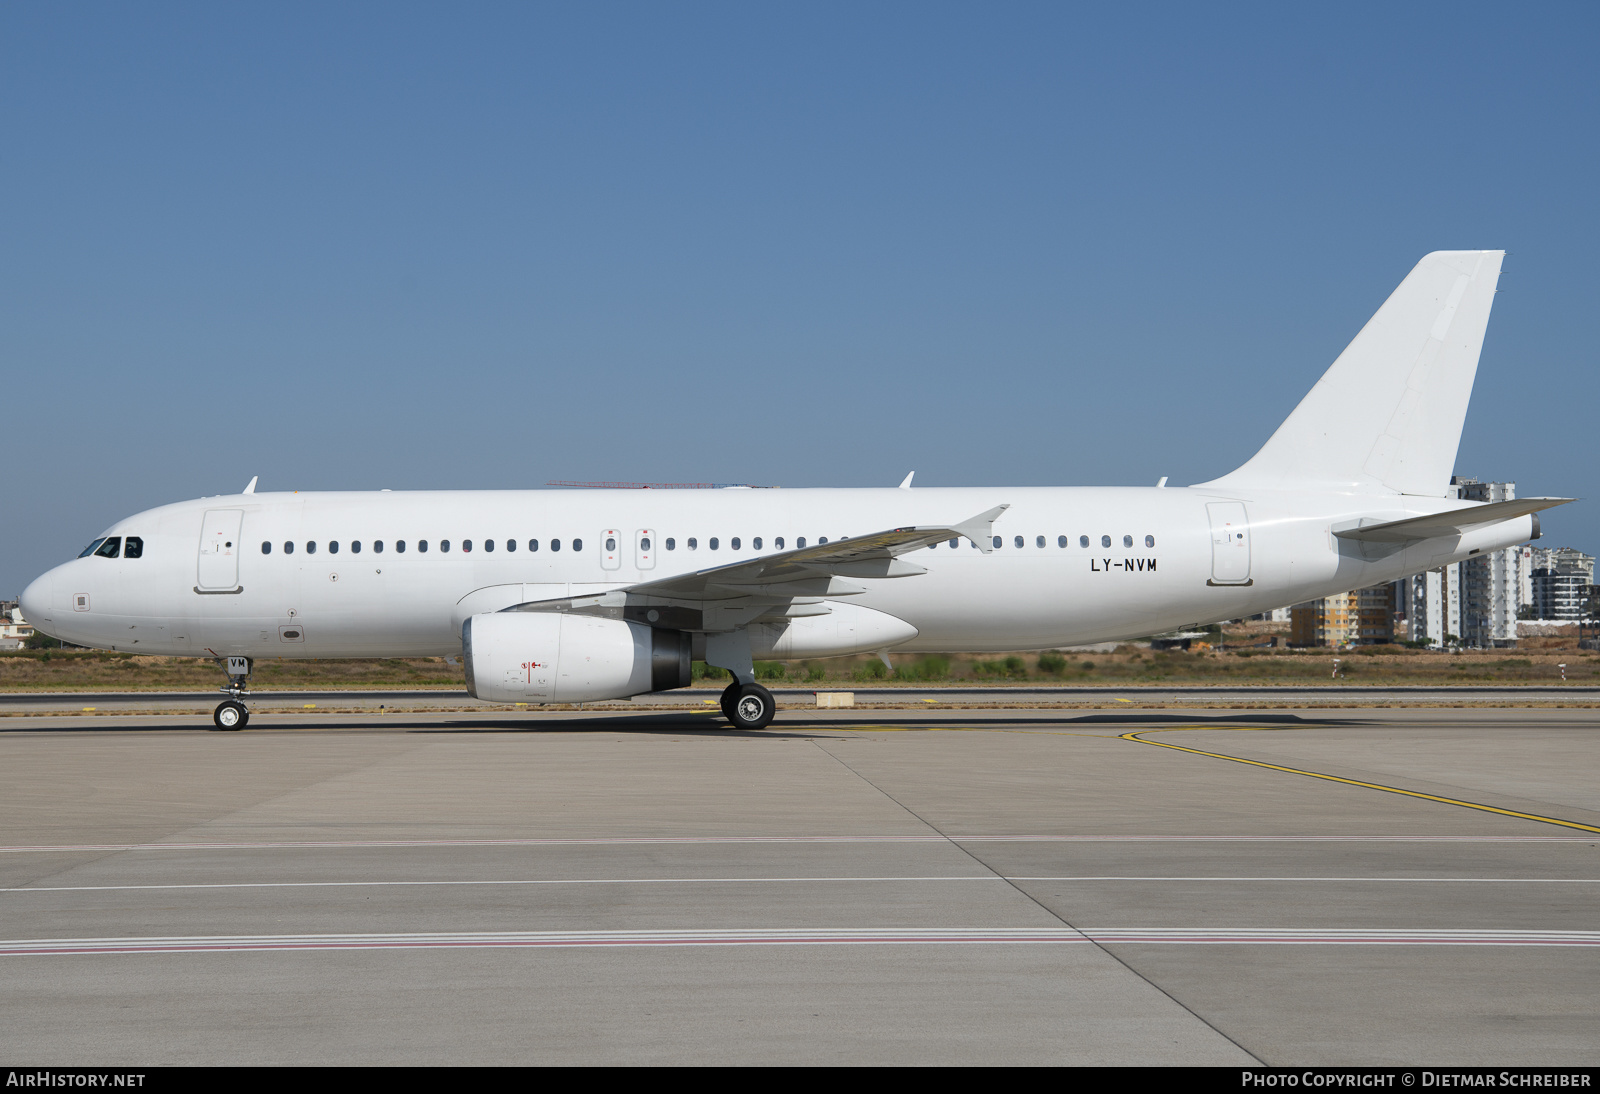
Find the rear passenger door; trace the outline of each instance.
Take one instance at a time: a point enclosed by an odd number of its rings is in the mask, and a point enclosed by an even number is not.
[[[1206,504],[1211,530],[1213,561],[1212,577],[1208,584],[1217,585],[1251,585],[1251,548],[1248,520],[1245,505],[1240,502],[1217,502]]]

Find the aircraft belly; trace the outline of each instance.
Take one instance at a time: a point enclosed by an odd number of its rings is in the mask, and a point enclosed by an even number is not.
[[[905,619],[919,630],[918,637],[901,648],[909,650],[1016,650],[1143,636],[1187,623],[1227,591],[1206,588],[1204,573],[1195,565],[1184,566],[1179,550],[1156,556],[1120,551],[1006,559],[967,557],[951,560],[941,568],[917,555],[917,561],[931,569],[925,576],[897,581],[892,588],[868,592],[859,602]]]

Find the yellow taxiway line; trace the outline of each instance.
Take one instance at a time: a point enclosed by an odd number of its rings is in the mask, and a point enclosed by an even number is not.
[[[1541,815],[1500,808],[1483,804],[1322,773],[1191,748],[1174,744],[1144,739],[1141,735],[1145,733],[1198,730],[1225,728],[1236,729],[1245,727],[1189,726],[1136,731],[1119,735],[1121,739],[1303,776],[1348,785],[1356,786],[1521,819],[1529,820],[1587,832],[1600,833],[1600,827]]]

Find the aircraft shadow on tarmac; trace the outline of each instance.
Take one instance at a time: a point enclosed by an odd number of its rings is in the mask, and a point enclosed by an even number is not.
[[[1020,711],[1003,718],[975,718],[957,711],[922,714],[902,720],[890,720],[864,711],[859,718],[843,719],[836,715],[801,726],[794,724],[798,711],[782,712],[788,716],[760,731],[732,730],[718,715],[692,711],[637,713],[529,719],[517,716],[464,719],[445,717],[423,720],[403,716],[344,717],[337,721],[294,720],[277,723],[271,714],[263,714],[257,723],[242,732],[355,732],[381,730],[417,734],[558,733],[671,733],[723,738],[815,738],[819,733],[885,730],[1081,727],[1159,727],[1163,725],[1282,728],[1357,726],[1370,724],[1363,719],[1310,716],[1281,712],[1180,713],[1110,712],[1069,716]],[[86,724],[53,726],[0,724],[0,732],[101,733],[106,732],[222,732],[209,725],[130,725],[121,718],[105,718]]]
[[[980,720],[954,712],[920,716],[886,726],[883,718],[866,713],[859,719],[844,720],[834,717],[806,726],[804,736],[813,737],[820,731],[852,731],[936,729],[1073,726],[1077,725],[1138,726],[1180,725],[1255,726],[1282,728],[1349,726],[1368,724],[1359,719],[1302,716],[1288,713],[1196,714],[1113,713],[1068,717],[1035,714]],[[801,735],[783,732],[783,723],[775,722],[765,730],[745,732],[732,730],[717,715],[694,713],[623,714],[614,716],[566,719],[544,718],[534,722],[510,718],[503,720],[446,721],[407,725],[403,731],[417,733],[558,732],[694,732],[719,737],[773,738]]]

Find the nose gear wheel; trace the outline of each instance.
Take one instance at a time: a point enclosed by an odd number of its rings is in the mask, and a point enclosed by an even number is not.
[[[239,730],[244,728],[249,719],[248,709],[240,702],[233,700],[227,700],[218,705],[214,712],[214,722],[218,729],[227,730]]]

